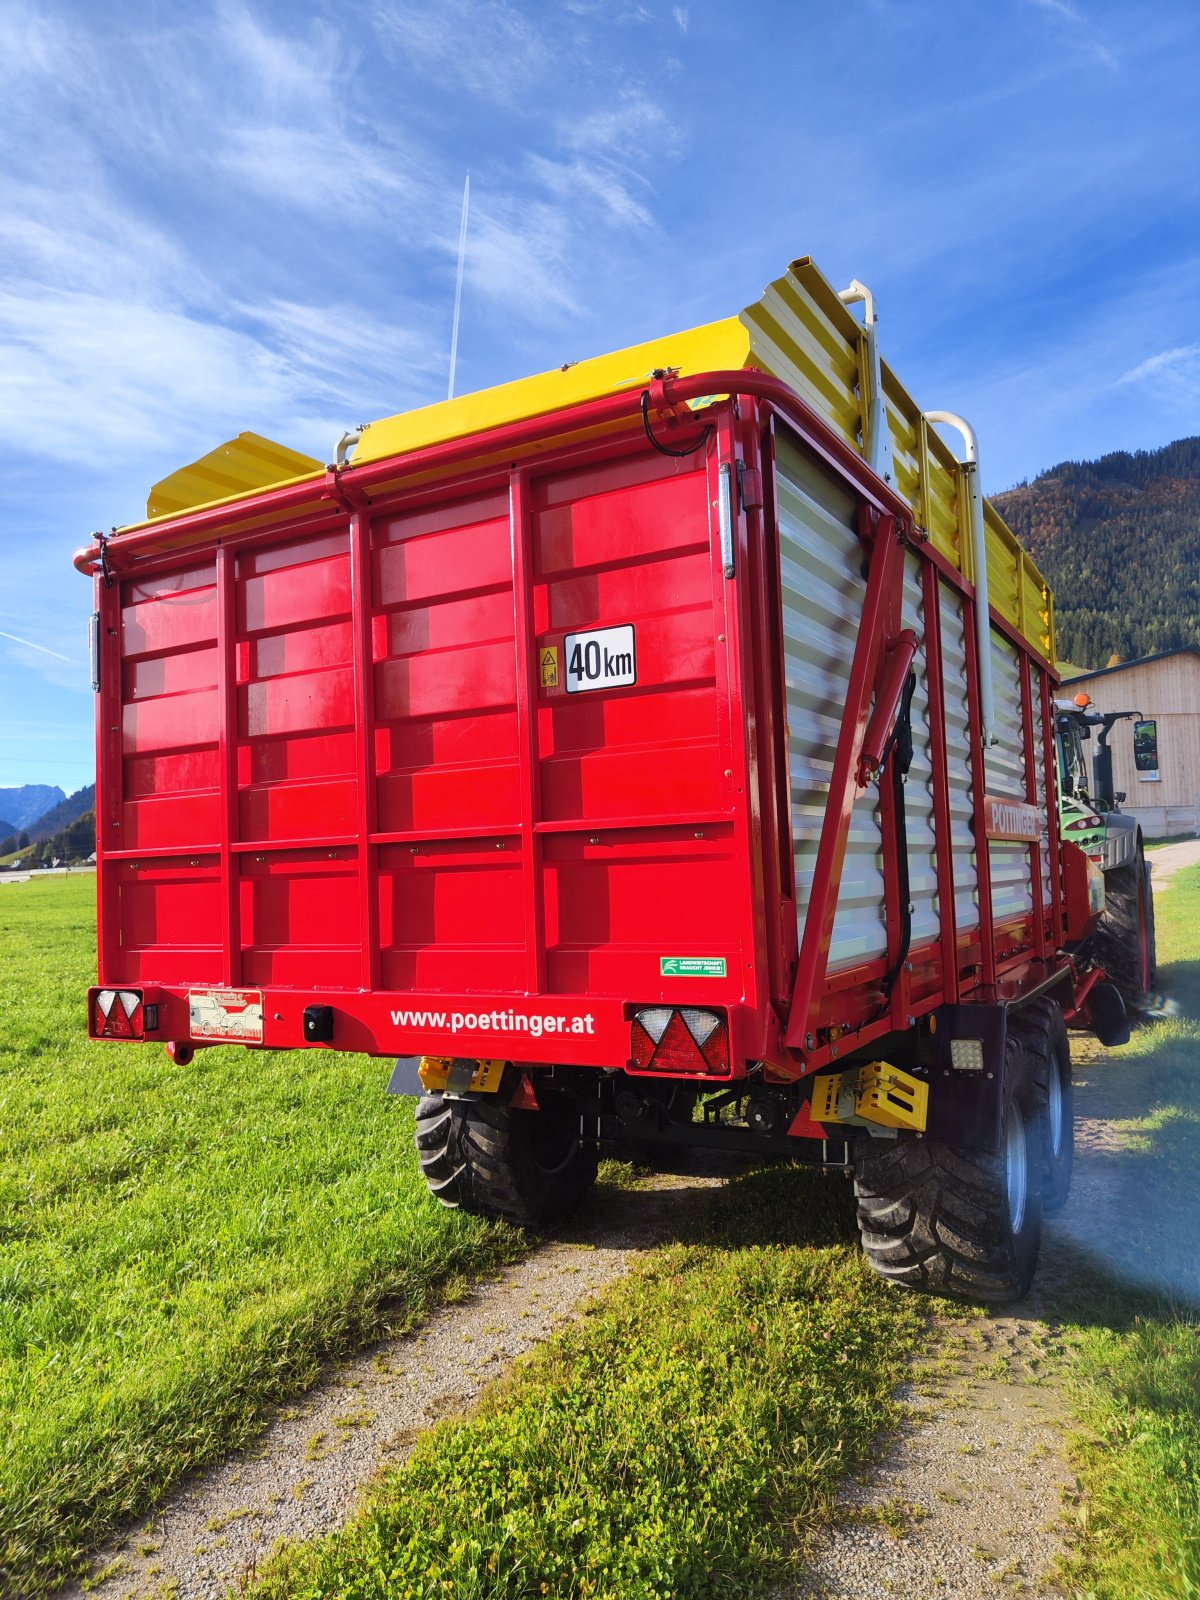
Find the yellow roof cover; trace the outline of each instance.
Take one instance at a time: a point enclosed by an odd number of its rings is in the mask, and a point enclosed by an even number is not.
[[[250,493],[320,471],[323,465],[313,458],[252,432],[242,432],[191,464],[179,469],[151,487],[147,503],[147,517],[169,516],[205,504]]]
[[[872,385],[863,329],[810,259],[803,256],[767,287],[759,300],[732,317],[654,339],[632,347],[379,420],[365,429],[348,468],[393,457],[614,393],[643,387],[654,370],[671,368],[685,374],[754,367],[780,378],[858,450],[862,450]],[[956,458],[885,362],[882,382],[896,487],[940,551],[972,578],[967,498],[959,495]],[[154,518],[321,473],[321,463],[248,432],[153,487],[147,511]],[[985,505],[990,602],[1050,659],[1054,659],[1053,599],[1043,578],[993,506]]]

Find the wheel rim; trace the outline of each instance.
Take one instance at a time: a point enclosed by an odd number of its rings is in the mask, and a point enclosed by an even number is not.
[[[1052,1063],[1048,1085],[1048,1117],[1050,1144],[1052,1156],[1056,1158],[1061,1154],[1063,1131],[1063,1090],[1061,1065],[1056,1058]]]
[[[1014,1104],[1010,1105],[1006,1120],[1004,1150],[1007,1194],[1011,1227],[1014,1235],[1019,1234],[1023,1225],[1027,1198],[1027,1165],[1025,1131],[1020,1109]]]

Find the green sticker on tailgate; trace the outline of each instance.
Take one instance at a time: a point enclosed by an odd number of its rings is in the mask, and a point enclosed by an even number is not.
[[[661,957],[660,962],[660,976],[698,977],[725,977],[727,973],[727,963],[725,958],[709,957]]]

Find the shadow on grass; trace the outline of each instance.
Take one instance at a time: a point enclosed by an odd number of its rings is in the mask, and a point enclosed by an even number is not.
[[[701,1245],[731,1251],[757,1247],[826,1247],[857,1241],[853,1193],[848,1176],[839,1171],[825,1172],[781,1161],[766,1162],[714,1153],[714,1162],[701,1159],[689,1164],[690,1174],[724,1179],[719,1187],[703,1186],[673,1173],[658,1173],[651,1183],[627,1190],[605,1186],[592,1193],[580,1211],[543,1236],[550,1241],[585,1244],[594,1242],[647,1252],[669,1244]]]
[[[1185,959],[1162,968],[1162,986],[1180,1007],[1177,1015],[1150,1021],[1136,1030],[1128,1046],[1083,1060],[1076,1069],[1075,1105],[1080,1159],[1074,1194],[1064,1213],[1050,1224],[1044,1248],[1046,1271],[1040,1294],[1051,1314],[1078,1324],[1125,1331],[1147,1317],[1196,1320],[1200,1314],[1200,1100],[1200,961]]]

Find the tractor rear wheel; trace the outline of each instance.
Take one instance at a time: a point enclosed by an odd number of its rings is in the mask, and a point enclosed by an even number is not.
[[[885,1279],[920,1290],[995,1304],[1017,1299],[1026,1294],[1036,1266],[1041,1236],[1045,1119],[1021,1037],[1010,1032],[1004,1059],[1005,1089],[999,1151],[990,1153],[956,1147],[926,1139],[903,1138],[891,1143],[860,1136],[855,1146],[855,1188],[862,1245],[872,1267]]]
[[[1153,912],[1149,878],[1140,848],[1134,862],[1105,873],[1105,909],[1089,942],[1089,950],[1104,967],[1110,979],[1119,991],[1131,1017],[1146,1008],[1154,979],[1154,945]]]
[[[505,1102],[491,1098],[459,1099],[436,1093],[421,1097],[416,1114],[416,1145],[420,1167],[431,1193],[445,1206],[505,1219],[522,1227],[539,1228],[576,1209],[594,1183],[597,1169],[596,1147],[581,1140],[578,1114],[552,1105],[538,1110],[514,1110]]]

